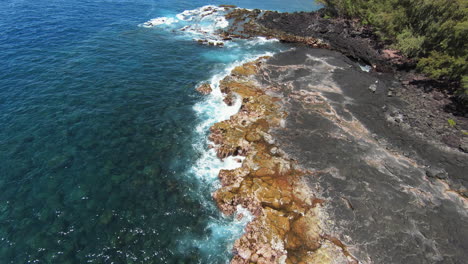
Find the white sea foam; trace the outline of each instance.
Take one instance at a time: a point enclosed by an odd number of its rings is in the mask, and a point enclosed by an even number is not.
[[[226,14],[226,8],[212,5],[208,5],[192,10],[187,10],[183,12],[176,15],[177,18],[183,21],[194,21],[199,23],[201,21],[211,22],[211,26],[215,28],[226,28],[229,24],[224,15]]]
[[[152,19],[140,25],[140,26],[149,28],[161,25],[170,25],[179,22],[178,20],[170,17],[157,17],[159,18]]]
[[[200,41],[200,43],[209,45],[220,46],[226,44],[215,32],[228,26],[229,24],[225,17],[227,9],[223,7],[219,7],[212,5],[208,5],[192,10],[187,10],[172,17],[157,17],[139,25],[148,28],[156,27],[159,29],[173,30],[174,28],[179,29],[180,35],[185,36],[196,41]]]
[[[206,44],[207,43],[215,43],[215,45],[221,43],[225,43],[215,33],[220,29],[225,28],[230,24],[225,18],[226,13],[224,8],[213,6],[205,6],[198,9],[193,10],[185,11],[175,16],[179,19],[183,21],[190,21],[190,24],[184,27],[183,31],[187,33],[192,34],[195,39],[207,40]]]
[[[213,76],[209,81],[213,89],[212,93],[193,107],[201,121],[195,129],[197,135],[193,147],[202,155],[191,169],[189,174],[196,178],[205,186],[205,190],[212,192],[221,187],[218,177],[220,170],[225,169],[231,170],[240,167],[244,158],[239,156],[233,157],[228,157],[222,160],[218,158],[214,149],[207,149],[206,146],[213,143],[208,140],[207,135],[210,127],[217,122],[229,119],[233,115],[239,111],[242,102],[241,98],[237,98],[233,106],[226,105],[223,101],[224,98],[219,86],[220,81],[229,74],[237,66],[262,56],[271,55],[273,53],[263,53],[244,57],[246,59],[236,61],[230,64],[224,69]],[[211,258],[213,254],[219,254],[219,250],[223,250],[228,253],[232,248],[234,241],[241,236],[245,227],[254,217],[244,208],[238,206],[235,218],[228,218],[222,217],[212,219],[207,226],[207,236],[201,240],[185,239],[184,243],[188,243],[198,248],[207,258]],[[213,200],[200,201],[205,207],[209,208],[213,206]],[[242,219],[237,219],[238,215],[243,215]],[[226,248],[218,248],[223,244]]]
[[[215,149],[208,149],[207,146],[214,143],[208,141],[209,128],[214,124],[228,119],[239,111],[242,101],[240,97],[236,99],[234,105],[229,106],[223,102],[224,97],[219,86],[221,80],[231,73],[235,67],[263,56],[272,56],[273,52],[267,52],[268,50],[281,51],[279,47],[275,46],[278,40],[259,37],[251,40],[240,40],[224,45],[224,49],[216,49],[208,50],[202,57],[215,63],[224,65],[224,68],[219,68],[208,81],[214,90],[201,101],[194,105],[193,109],[196,113],[200,123],[195,128],[195,136],[193,148],[201,155],[193,167],[189,169],[187,176],[193,178],[200,186],[200,191],[205,193],[199,196],[201,204],[210,211],[215,205],[207,193],[212,192],[221,187],[218,176],[221,169],[235,169],[242,165],[243,157],[228,157],[222,160],[217,157]],[[217,30],[228,26],[229,22],[225,19],[226,9],[214,6],[205,6],[194,10],[187,10],[174,16],[172,21],[168,18],[161,20],[151,20],[146,23],[153,25],[159,23],[159,29],[170,29],[179,28],[180,35],[186,38],[204,40],[215,43],[222,40],[215,34]],[[240,220],[233,218],[219,217],[211,219],[207,227],[206,235],[202,239],[194,238],[189,235],[181,242],[181,247],[188,247],[195,246],[207,256],[214,254],[219,254],[219,245],[226,246],[225,253],[230,250],[235,239],[241,236],[245,227],[253,218],[245,208],[238,207],[236,213],[245,216]]]
[[[247,45],[251,45],[252,46],[257,45],[261,45],[273,43],[278,43],[279,41],[278,39],[274,38],[269,39],[265,37],[257,37],[247,42]]]
[[[179,251],[185,252],[193,247],[198,248],[203,254],[209,263],[219,263],[219,252],[222,251],[228,252],[232,250],[234,240],[240,237],[246,225],[253,220],[253,217],[247,209],[240,206],[237,206],[237,211],[232,219],[220,218],[222,219],[212,219],[205,229],[209,235],[201,239],[188,236],[179,244]],[[229,263],[228,259],[225,263]]]
[[[164,24],[167,25],[180,22],[191,22],[189,23],[181,23],[182,27],[179,29],[188,30],[193,30],[194,32],[211,33],[218,29],[227,27],[230,23],[225,19],[226,9],[224,8],[211,5],[207,5],[193,10],[187,10],[172,17],[160,17],[152,19],[142,24],[142,25],[147,27],[151,27]]]
[[[207,133],[212,125],[216,123],[228,119],[239,111],[242,102],[241,98],[237,98],[231,107],[223,102],[224,96],[221,91],[219,85],[221,80],[227,76],[236,67],[250,61],[262,56],[271,56],[273,53],[267,52],[265,53],[248,56],[246,59],[234,62],[230,64],[222,71],[214,75],[209,81],[213,90],[211,94],[206,97],[206,99],[194,105],[193,109],[202,120],[195,128],[198,138],[201,139],[194,143],[194,148],[203,153],[201,158],[197,162],[197,163],[192,169],[195,175],[204,181],[212,183],[216,181],[218,174],[221,169],[234,169],[242,165],[236,160],[244,158],[240,157],[231,157],[221,160],[217,157],[215,149],[205,150],[206,145],[210,144],[207,137]]]

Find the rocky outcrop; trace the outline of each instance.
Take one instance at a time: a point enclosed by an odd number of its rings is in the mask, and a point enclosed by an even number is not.
[[[242,166],[234,170],[222,170],[219,175],[222,186],[213,196],[222,212],[228,215],[233,214],[238,206],[246,207],[255,218],[245,229],[245,234],[235,242],[232,263],[357,263],[355,256],[363,263],[457,263],[467,257],[463,247],[466,242],[466,219],[467,198],[466,155],[440,144],[437,140],[456,128],[460,141],[450,137],[447,144],[463,151],[467,150],[464,123],[457,120],[447,121],[449,117],[428,109],[422,90],[407,88],[425,81],[421,76],[398,76],[398,80],[391,74],[379,73],[407,67],[412,63],[395,51],[382,49],[367,28],[359,26],[352,21],[326,20],[317,13],[282,14],[257,10],[235,9],[227,16],[232,24],[220,35],[225,39],[261,36],[328,49],[299,49],[277,55],[267,61],[263,58],[236,68],[219,84],[227,105],[242,99],[240,111],[228,120],[215,124],[211,129],[210,139],[215,143],[218,157],[243,156]],[[444,94],[435,94],[429,103],[438,109],[447,98]],[[356,63],[348,58],[371,64],[374,70],[369,73],[363,72]],[[434,115],[440,116],[436,122],[428,122],[435,119]],[[344,56],[329,49],[343,52]]]
[[[329,223],[333,228],[326,226],[321,228],[339,239],[335,245],[345,244],[342,253],[349,252],[363,263],[463,263],[468,257],[466,246],[468,242],[468,192],[468,155],[433,141],[433,138],[422,137],[416,133],[406,114],[413,106],[406,104],[399,97],[388,96],[388,92],[401,92],[400,84],[393,75],[373,72],[364,72],[353,61],[339,53],[322,49],[296,48],[295,50],[277,54],[263,64],[258,75],[262,85],[275,92],[281,100],[282,109],[288,112],[284,125],[270,131],[276,145],[307,170],[304,177],[314,191],[314,196],[325,200],[323,210],[327,215],[325,223]]]
[[[281,13],[268,11],[239,9],[231,9],[225,17],[229,19],[230,25],[219,33],[223,38],[250,38],[260,36],[268,38],[276,38],[284,42],[302,44],[316,48],[323,48],[337,51],[358,62],[371,65],[370,71],[395,73],[402,84],[400,91],[388,90],[386,96],[402,98],[414,108],[404,114],[408,117],[399,121],[411,121],[415,129],[425,137],[438,141],[460,151],[466,152],[467,147],[463,140],[468,134],[468,110],[461,108],[454,96],[455,85],[437,81],[413,72],[415,62],[402,55],[398,50],[387,49],[373,32],[371,27],[361,25],[358,21],[338,18],[325,18],[322,9],[315,12]],[[453,120],[456,125],[448,126],[448,120]],[[376,85],[372,85],[368,88],[374,92]]]
[[[226,16],[231,22],[229,27],[223,30],[220,34],[225,37],[236,38],[248,38],[258,36],[263,36],[269,38],[276,38],[284,42],[305,44],[311,47],[332,49],[341,52],[347,56],[363,63],[372,65],[375,70],[387,72],[396,69],[401,69],[414,66],[413,62],[395,50],[384,50],[383,45],[379,42],[377,37],[369,26],[364,26],[354,20],[325,18],[322,10],[314,12],[284,13],[269,11],[238,9],[233,9]]]
[[[241,97],[242,105],[239,111],[228,120],[220,122],[212,126],[209,138],[216,144],[215,148],[220,159],[231,155],[244,157],[241,168],[233,170],[222,170],[219,175],[222,187],[212,194],[222,212],[227,215],[233,214],[238,206],[246,207],[255,218],[248,224],[242,237],[235,242],[233,251],[234,255],[231,264],[270,263],[358,263],[348,252],[342,243],[328,235],[324,228],[321,205],[323,201],[315,196],[303,178],[306,173],[275,144],[275,139],[269,134],[272,128],[279,127],[287,115],[278,103],[280,99],[272,95],[270,87],[263,87],[254,79],[266,58],[261,58],[256,61],[235,68],[232,73],[220,82],[220,90],[227,96]]]
[[[195,89],[198,91],[198,92],[204,95],[207,95],[211,93],[212,92],[212,88],[210,84],[208,83],[204,83],[200,85]]]

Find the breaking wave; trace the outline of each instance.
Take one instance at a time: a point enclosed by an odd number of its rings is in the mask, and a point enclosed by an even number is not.
[[[226,105],[223,101],[224,96],[219,87],[220,81],[228,75],[235,67],[263,56],[271,56],[275,53],[288,49],[275,39],[268,39],[261,37],[245,40],[241,39],[237,40],[224,41],[216,34],[217,30],[230,26],[225,18],[228,8],[210,5],[191,10],[187,10],[173,16],[156,18],[139,25],[156,30],[168,30],[175,31],[179,37],[195,40],[194,43],[205,44],[210,43],[213,47],[221,43],[222,48],[216,48],[208,49],[202,56],[207,60],[219,66],[212,73],[211,78],[200,82],[208,82],[213,89],[212,93],[206,96],[193,107],[198,119],[198,124],[194,129],[194,135],[193,148],[200,156],[193,167],[189,169],[187,175],[199,183],[200,188],[197,192],[202,205],[207,208],[216,209],[210,194],[220,187],[218,176],[221,169],[234,169],[240,167],[242,163],[242,157],[229,157],[222,160],[218,158],[214,149],[208,147],[211,143],[208,139],[209,129],[213,124],[228,119],[239,111],[241,104],[241,98],[237,98],[236,102],[231,106]],[[223,217],[220,212],[219,217],[211,219],[205,228],[206,234],[202,239],[189,235],[181,242],[179,250],[195,247],[209,260],[214,260],[216,255],[223,254],[228,255],[234,241],[241,236],[246,224],[251,221],[252,217],[246,209],[238,207],[237,215],[233,217]],[[224,261],[229,262],[228,257]]]

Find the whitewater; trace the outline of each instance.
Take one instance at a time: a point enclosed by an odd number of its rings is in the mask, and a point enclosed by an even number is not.
[[[225,41],[213,33],[229,24],[219,6],[221,1],[203,1],[179,2],[159,0],[113,1],[95,1],[47,0],[28,1],[7,0],[0,3],[0,28],[5,29],[0,36],[0,96],[0,263],[224,263],[229,261],[233,242],[240,236],[251,217],[243,208],[238,208],[238,216],[223,217],[210,195],[219,185],[217,174],[222,169],[231,169],[240,166],[242,159],[218,160],[207,139],[210,126],[233,115],[239,110],[240,100],[230,107],[224,103],[218,84],[235,66],[265,55],[271,55],[290,48],[274,40],[258,39]],[[316,8],[312,1],[271,1],[263,3],[245,0],[230,2],[241,7],[286,11],[311,10]],[[204,97],[195,91],[198,84],[209,82],[215,91]]]
[[[139,25],[139,26],[156,30],[168,30],[177,34],[176,39],[183,40],[191,40],[200,44],[215,43],[211,46],[218,46],[222,43],[222,48],[212,47],[219,50],[206,55],[223,61],[223,66],[214,71],[212,77],[197,84],[194,88],[206,81],[214,90],[202,100],[193,106],[199,121],[195,128],[195,135],[193,147],[201,156],[187,173],[188,177],[193,177],[202,184],[198,191],[203,206],[213,209],[215,206],[210,196],[205,195],[210,194],[220,187],[218,176],[220,170],[232,170],[241,166],[243,157],[228,157],[222,160],[217,157],[213,144],[208,138],[210,127],[216,123],[228,119],[239,111],[242,98],[237,97],[233,105],[229,106],[223,101],[224,97],[219,87],[220,81],[230,74],[235,67],[263,56],[271,56],[278,52],[284,51],[291,48],[280,44],[277,39],[268,39],[261,37],[247,40],[225,41],[216,33],[230,25],[224,16],[230,10],[227,8],[208,5],[192,10],[187,10],[172,17],[157,17]],[[194,246],[201,250],[208,261],[214,261],[220,254],[225,255],[224,262],[229,263],[230,251],[235,240],[241,236],[245,227],[253,218],[247,209],[238,206],[237,211],[232,218],[221,215],[208,223],[206,228],[208,236],[201,240],[188,237],[182,241],[180,250]],[[206,42],[201,42],[200,39],[206,39]]]

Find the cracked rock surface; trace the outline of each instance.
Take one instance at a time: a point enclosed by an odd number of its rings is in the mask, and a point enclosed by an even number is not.
[[[257,74],[260,83],[281,100],[282,107],[288,114],[281,126],[272,128],[272,135],[278,148],[284,151],[304,169],[309,187],[324,200],[324,210],[328,215],[324,230],[331,230],[330,234],[346,244],[348,251],[362,263],[466,263],[468,256],[468,204],[467,199],[468,173],[468,155],[436,143],[417,135],[409,123],[402,122],[405,111],[410,111],[408,105],[396,97],[389,97],[388,92],[398,88],[399,83],[389,74],[362,72],[358,66],[343,55],[329,50],[299,48],[292,51],[278,54],[265,62]]]

